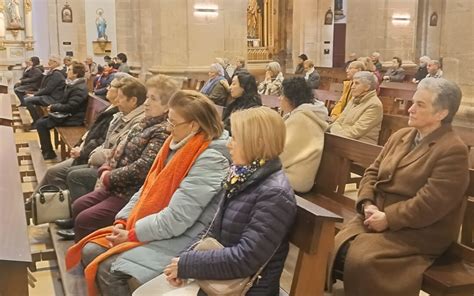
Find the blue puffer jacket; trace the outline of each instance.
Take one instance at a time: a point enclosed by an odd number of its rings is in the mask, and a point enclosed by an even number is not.
[[[225,248],[220,250],[202,251],[191,251],[182,253],[178,265],[178,277],[185,279],[189,278],[202,279],[226,279],[241,278],[254,275],[262,265],[266,262],[278,246],[277,251],[261,274],[261,278],[249,291],[246,295],[279,295],[279,281],[288,251],[288,233],[294,221],[296,210],[296,204],[293,191],[286,176],[281,168],[281,163],[279,158],[266,163],[263,167],[256,171],[241,187],[238,193],[229,198],[225,197],[224,189],[220,192],[221,198],[218,215],[209,234],[218,240]],[[205,295],[201,290],[199,295]]]

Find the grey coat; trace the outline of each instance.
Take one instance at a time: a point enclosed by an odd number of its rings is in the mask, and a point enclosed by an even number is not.
[[[112,265],[111,271],[120,271],[130,275],[142,283],[146,282],[159,275],[170,262],[172,258],[177,256],[185,248],[189,245],[191,241],[209,225],[217,209],[218,201],[215,197],[221,187],[221,182],[224,178],[229,166],[229,156],[225,145],[229,137],[226,130],[219,139],[212,141],[210,145],[198,158],[189,172],[173,195],[168,206],[158,213],[150,215],[137,221],[135,228],[136,235],[139,241],[148,243],[122,253]],[[141,188],[131,199],[129,203],[117,214],[116,219],[126,220],[130,212],[140,197]],[[168,160],[174,156],[170,154]]]

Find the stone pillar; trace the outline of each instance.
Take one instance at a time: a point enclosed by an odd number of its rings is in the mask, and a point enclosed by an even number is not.
[[[25,24],[25,46],[27,50],[32,50],[33,48],[33,44],[32,46],[33,40],[32,19],[32,4],[31,0],[24,0]]]
[[[5,49],[3,41],[5,40],[5,32],[6,34],[5,25],[5,20],[4,7],[4,3],[2,0],[0,3],[0,49]]]

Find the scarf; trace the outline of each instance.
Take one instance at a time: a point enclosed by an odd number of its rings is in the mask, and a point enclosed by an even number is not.
[[[209,95],[214,87],[220,80],[224,80],[225,78],[222,76],[217,76],[213,78],[208,80],[202,88],[200,92],[206,95]]]
[[[230,198],[235,195],[236,192],[238,192],[242,184],[243,184],[260,168],[267,162],[263,159],[253,161],[250,165],[238,165],[232,164],[229,170],[227,177],[222,181],[222,186],[226,191],[226,197]]]
[[[140,198],[130,213],[125,229],[128,230],[134,229],[135,223],[140,219],[159,212],[166,207],[167,207],[174,193],[188,173],[197,158],[202,152],[206,150],[210,143],[201,132],[192,138],[180,149],[176,153],[170,161],[165,166],[170,150],[171,137],[168,137],[156,158],[145,180]],[[101,262],[112,255],[121,253],[144,244],[144,242],[127,242],[111,247],[107,244],[109,243],[105,237],[112,233],[113,225],[97,230],[84,238],[76,244],[70,247],[66,255],[66,266],[68,270],[74,267],[80,262],[82,249],[87,243],[92,242],[109,249],[97,257],[86,267],[84,272],[88,288],[88,295],[92,296],[96,295],[95,279],[98,267]]]

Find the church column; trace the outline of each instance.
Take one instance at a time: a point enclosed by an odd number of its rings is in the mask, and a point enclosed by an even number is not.
[[[5,49],[4,44],[6,30],[5,27],[5,19],[4,8],[4,4],[2,0],[0,3],[0,49]]]
[[[33,49],[32,42],[33,44],[33,40],[32,19],[32,4],[31,0],[24,0],[25,18],[25,43],[26,49],[30,50]]]

